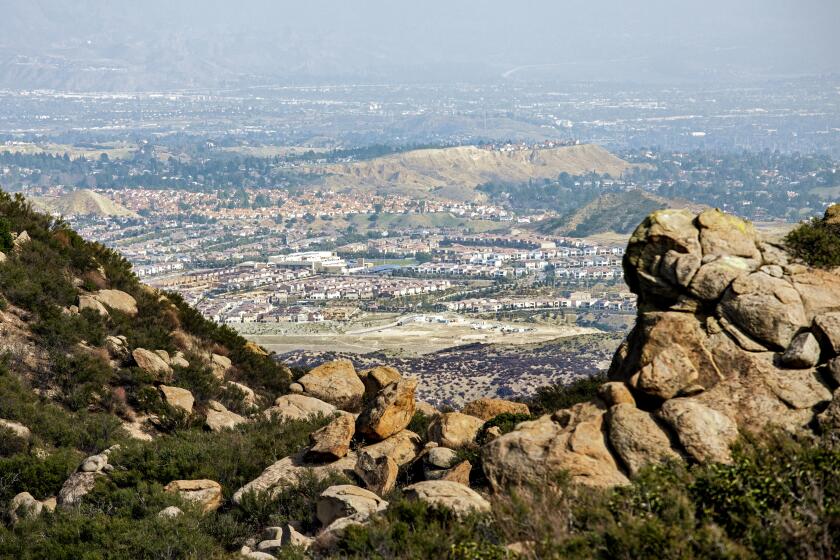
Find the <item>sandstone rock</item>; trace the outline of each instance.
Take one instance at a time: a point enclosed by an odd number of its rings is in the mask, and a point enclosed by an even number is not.
[[[303,420],[320,415],[326,416],[330,416],[335,413],[336,408],[332,405],[316,398],[303,395],[291,394],[282,396],[276,399],[274,406],[266,410],[264,414],[269,417],[277,415],[281,420]]]
[[[479,418],[485,421],[489,420],[503,413],[530,415],[530,412],[526,404],[493,398],[480,398],[469,403],[464,406],[461,412],[464,414]]]
[[[163,518],[172,519],[177,517],[183,514],[182,510],[176,506],[169,506],[158,512],[157,516]]]
[[[689,210],[661,210],[651,214],[637,227],[630,238],[624,258],[625,279],[633,292],[639,294],[641,298],[659,297],[676,298],[681,291],[674,281],[680,279],[684,282],[691,280],[694,271],[699,268],[702,255],[699,239],[699,231],[694,225],[694,217]],[[665,258],[670,251],[667,262]]]
[[[438,479],[438,480],[455,482],[469,487],[471,468],[473,467],[469,461],[463,461],[453,467],[444,471]]]
[[[306,453],[306,459],[312,461],[332,461],[344,457],[349,451],[352,438],[355,432],[355,419],[351,413],[340,412],[329,424],[310,434],[311,447]]]
[[[629,404],[635,406],[635,399],[625,383],[621,382],[609,382],[602,385],[599,389],[599,397],[609,406],[620,404]]]
[[[244,417],[229,410],[220,403],[216,401],[210,400],[208,404],[206,415],[205,424],[210,430],[216,432],[232,428],[247,421]]]
[[[173,407],[181,410],[187,414],[192,414],[192,411],[194,403],[194,398],[192,394],[189,390],[174,386],[160,385],[159,388],[165,402]]]
[[[715,301],[721,298],[724,292],[735,279],[751,272],[754,267],[744,258],[726,255],[701,266],[690,284],[690,290],[693,295],[705,301]]]
[[[840,357],[837,357],[829,361],[826,368],[829,374],[835,383],[836,384],[840,385]]]
[[[378,394],[383,388],[392,383],[400,381],[402,377],[397,369],[389,366],[379,366],[358,372],[358,376],[362,381],[365,387],[365,398],[371,398]]]
[[[294,382],[296,383],[291,383],[289,386],[289,390],[291,393],[300,394],[304,393],[304,389],[302,385],[298,383]]]
[[[731,256],[747,258],[760,264],[761,256],[757,246],[757,232],[752,224],[739,218],[716,209],[712,209],[701,212],[696,220],[700,230],[699,238],[702,251],[704,256]]]
[[[682,388],[693,384],[699,380],[699,374],[691,359],[680,346],[673,346],[662,351],[653,358],[652,362],[646,365],[635,375],[630,380],[630,385],[636,389],[652,395],[666,399],[670,398],[678,394]]]
[[[220,380],[224,380],[225,375],[232,366],[232,362],[228,357],[218,354],[212,353],[210,363],[211,369],[215,377]]]
[[[383,496],[389,493],[395,488],[399,467],[394,459],[386,455],[375,457],[366,451],[360,451],[354,470],[355,474],[362,480],[366,488],[378,495]]]
[[[441,481],[424,481],[407,486],[404,490],[406,498],[425,502],[433,506],[450,509],[455,514],[462,515],[474,512],[485,513],[489,512],[491,508],[490,503],[478,493],[466,486],[456,482],[439,480]]]
[[[445,447],[457,448],[474,442],[478,432],[485,422],[479,418],[456,412],[451,412],[438,415],[429,427],[429,439]]]
[[[440,413],[435,407],[428,403],[420,401],[415,401],[415,411],[423,414],[427,417],[431,418],[436,416],[440,414]]]
[[[82,498],[92,490],[98,477],[103,475],[97,472],[77,472],[70,475],[61,488],[57,497],[57,501],[59,505],[65,508],[72,507],[78,505]]]
[[[823,340],[835,355],[840,355],[840,312],[827,312],[816,316],[814,319],[814,329],[819,339]]]
[[[25,244],[30,242],[31,238],[26,231],[23,231],[14,236],[13,243],[13,250],[19,251]]]
[[[220,484],[212,480],[202,479],[197,480],[180,480],[172,481],[164,487],[164,491],[178,494],[184,499],[200,506],[205,513],[218,509],[222,503],[222,489]]]
[[[781,349],[785,349],[800,329],[807,326],[810,322],[807,318],[801,297],[789,282],[783,279],[774,278],[762,272],[756,272],[751,274],[737,278],[728,289],[720,305],[721,314],[753,337]]]
[[[809,331],[798,335],[794,338],[781,358],[782,363],[787,367],[804,369],[815,366],[818,363],[820,355],[820,347],[818,341]]]
[[[0,428],[8,430],[15,434],[18,438],[26,440],[30,440],[31,436],[31,431],[27,427],[20,423],[13,421],[2,419],[0,419]]]
[[[266,350],[254,342],[249,340],[245,345],[245,349],[254,354],[263,356],[267,356],[270,354]]]
[[[372,492],[353,485],[336,485],[328,488],[321,494],[316,506],[316,516],[323,526],[327,526],[337,519],[356,515],[369,516],[386,508],[389,503]]]
[[[342,359],[324,364],[313,369],[298,380],[307,394],[334,405],[338,408],[351,412],[356,412],[360,409],[365,391],[365,385],[356,373],[352,362],[346,359]]]
[[[54,512],[57,506],[57,497],[50,497],[41,501],[41,503],[46,510],[50,512]]]
[[[501,430],[499,426],[492,426],[485,431],[485,435],[484,442],[487,443],[503,435]]]
[[[233,381],[227,381],[224,386],[235,389],[239,391],[244,395],[243,402],[247,407],[253,407],[258,405],[258,397],[252,389],[243,384]]]
[[[190,364],[188,360],[187,361],[182,352],[178,351],[171,357],[169,361],[169,365],[175,367],[188,368]]]
[[[158,350],[154,350],[154,353],[158,355],[167,365],[171,365],[170,362],[171,361],[169,353],[165,350],[159,349]]]
[[[127,346],[127,342],[125,336],[114,336],[110,335],[106,336],[104,345],[109,354],[112,359],[123,361],[127,360],[130,353]]]
[[[362,451],[366,452],[375,458],[386,456],[390,457],[401,467],[413,461],[418,455],[422,449],[422,441],[419,435],[409,430],[403,430],[380,442],[363,447]]]
[[[304,451],[280,460],[269,466],[255,479],[236,491],[232,498],[235,503],[240,504],[243,495],[249,492],[261,493],[266,492],[269,496],[274,497],[284,488],[297,484],[304,472],[311,472],[317,479],[322,479],[333,473],[352,476],[357,460],[356,453],[350,452],[340,460],[328,463],[317,463],[309,462],[304,459]]]
[[[443,447],[436,447],[429,450],[425,457],[426,462],[432,467],[442,469],[448,469],[457,461],[457,452],[451,449]]]
[[[345,534],[348,527],[365,525],[369,519],[369,515],[363,514],[357,514],[351,516],[339,518],[334,521],[320,532],[313,541],[311,548],[317,552],[325,552],[334,548]]]
[[[637,474],[644,466],[660,462],[664,459],[679,459],[679,455],[672,449],[669,437],[658,425],[650,414],[627,404],[620,404],[611,408],[609,412],[609,439],[612,446],[632,476]]]
[[[127,293],[119,290],[111,289],[102,289],[93,294],[94,298],[109,308],[116,310],[130,316],[135,316],[138,312],[137,303],[134,297]]]
[[[9,504],[8,515],[12,525],[23,519],[37,517],[42,513],[44,505],[27,492],[21,492],[13,497]]]
[[[810,323],[816,316],[827,313],[840,311],[840,274],[821,269],[803,267],[804,270],[793,272],[790,279],[796,292],[800,295],[806,314],[807,322]]]
[[[271,554],[265,552],[252,550],[244,545],[240,551],[241,556],[250,560],[277,560],[276,557]]]
[[[373,400],[367,404],[364,410],[358,419],[357,424],[360,433],[370,439],[379,441],[389,437],[407,427],[415,413],[415,405],[414,396],[418,381],[414,378],[404,378],[387,385],[378,392]]]
[[[811,408],[819,404],[831,400],[831,393],[820,380],[816,372],[812,369],[788,370],[782,371],[775,369],[768,369],[764,376],[764,382],[775,395],[791,408],[803,410]]]
[[[257,546],[257,550],[273,553],[280,553],[280,548],[292,546],[306,550],[311,546],[313,539],[301,533],[291,524],[287,524],[282,527],[269,527],[264,530],[263,535],[263,539]]]
[[[87,457],[79,468],[80,471],[85,472],[98,472],[103,470],[108,463],[108,456],[104,454],[98,454]]]
[[[140,368],[158,378],[163,379],[168,378],[173,372],[171,367],[156,353],[146,349],[141,348],[137,348],[131,353],[134,360]]]
[[[703,463],[710,462],[731,463],[730,447],[738,437],[738,431],[735,422],[727,416],[692,399],[681,398],[666,401],[661,408],[659,414],[672,428],[684,449],[697,461]]]
[[[78,308],[80,312],[86,309],[90,309],[97,312],[101,316],[107,317],[110,315],[104,305],[92,296],[83,294],[79,296],[79,301]]]
[[[482,450],[482,463],[485,474],[494,490],[503,489],[507,486],[525,483],[545,483],[562,470],[568,472],[573,483],[599,487],[628,484],[628,480],[620,470],[608,447],[604,423],[605,410],[602,404],[595,402],[579,404],[551,415],[545,415],[535,420],[522,423],[513,431],[498,437],[485,445]]]

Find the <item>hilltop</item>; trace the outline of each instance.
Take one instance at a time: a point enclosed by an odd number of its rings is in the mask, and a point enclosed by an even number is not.
[[[637,190],[605,194],[577,209],[569,212],[562,216],[537,224],[537,231],[545,234],[583,237],[603,233],[616,233],[625,234],[630,233],[649,213],[666,208],[686,207],[699,211],[704,206],[684,201],[669,199]]]
[[[66,216],[126,217],[135,218],[139,217],[136,213],[100,194],[88,189],[75,190],[56,198],[39,197],[33,200],[33,204],[37,207],[51,213]]]
[[[840,271],[837,209],[788,236],[795,254],[818,258],[824,269],[799,261],[784,245],[764,241],[750,223],[717,211],[655,210],[632,234],[623,264],[628,285],[640,298],[636,326],[615,353],[608,374],[535,390],[532,397],[481,398],[465,403],[458,412],[417,400],[419,380],[389,365],[358,364],[342,358],[308,370],[290,369],[229,329],[207,321],[177,296],[142,285],[119,254],[84,240],[62,222],[33,211],[23,199],[0,193],[0,325],[5,351],[0,364],[0,557],[35,558],[449,558],[453,560],[523,558],[834,558],[840,546]],[[462,365],[482,372],[480,355]]]
[[[597,145],[586,144],[564,147],[510,151],[489,150],[473,146],[415,150],[354,163],[330,165],[317,170],[326,174],[321,184],[331,189],[388,192],[417,196],[431,196],[442,199],[471,200],[484,197],[475,191],[478,185],[493,181],[500,182],[521,183],[533,179],[553,179],[562,173],[577,175],[593,172],[617,177],[635,166]]]

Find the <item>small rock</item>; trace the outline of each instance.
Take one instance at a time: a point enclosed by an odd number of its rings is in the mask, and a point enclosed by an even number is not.
[[[820,354],[820,347],[818,342],[812,333],[808,332],[796,335],[781,358],[782,363],[787,367],[797,369],[803,369],[813,367],[818,363]]]
[[[304,390],[303,386],[299,383],[294,382],[296,383],[291,383],[289,386],[289,391],[292,393],[297,394],[301,394],[305,391]]]
[[[184,368],[188,368],[190,364],[188,360],[186,360],[182,352],[178,351],[170,358],[169,362],[170,366]]]
[[[478,432],[485,422],[482,419],[457,412],[451,412],[438,415],[429,427],[429,439],[436,442],[445,447],[456,448],[473,443]]]
[[[10,431],[14,433],[18,438],[23,439],[28,441],[31,437],[31,431],[27,427],[20,423],[4,419],[0,419],[0,427]]]
[[[350,443],[355,432],[355,419],[353,415],[342,411],[337,417],[324,427],[310,434],[311,447],[306,453],[306,459],[313,461],[332,461],[346,456],[350,448]]]
[[[13,525],[22,519],[38,517],[42,512],[43,508],[43,504],[35,499],[29,492],[21,492],[12,498],[10,502],[8,511],[10,520]]]
[[[79,470],[83,472],[101,472],[108,462],[108,457],[104,454],[98,454],[87,457],[81,466]]]
[[[264,411],[264,413],[267,417],[276,416],[283,420],[304,420],[318,415],[329,416],[335,413],[336,408],[332,405],[314,397],[296,394],[292,394],[282,396],[276,399],[274,406]]]
[[[358,372],[359,377],[365,385],[365,397],[373,397],[389,384],[397,382],[402,378],[398,370],[389,366],[378,366],[370,369]]]
[[[165,350],[159,349],[154,351],[154,353],[158,355],[167,365],[171,365],[170,362],[171,362],[169,353]]]
[[[618,404],[629,404],[635,406],[635,400],[626,384],[622,382],[609,382],[602,385],[599,389],[599,395],[609,407]]]
[[[388,503],[372,492],[353,485],[336,485],[328,488],[321,494],[316,506],[316,515],[319,521],[325,526],[340,518],[360,515],[365,517],[387,508]]]
[[[226,387],[235,389],[239,391],[244,395],[243,404],[249,407],[253,407],[258,405],[258,398],[255,392],[249,387],[243,384],[233,381],[229,381],[225,383]]]
[[[426,456],[426,462],[430,465],[437,468],[446,469],[450,468],[454,464],[457,459],[457,452],[451,449],[444,447],[436,447],[429,450]]]
[[[212,371],[215,377],[220,380],[224,380],[225,375],[232,366],[232,362],[228,357],[218,354],[213,353],[211,356],[211,363],[210,363]]]
[[[486,430],[485,435],[484,443],[486,444],[503,435],[500,426],[492,426]]]
[[[134,360],[141,369],[161,379],[167,379],[172,373],[171,367],[156,353],[143,348],[137,348],[131,353]]]
[[[439,480],[455,482],[469,487],[471,469],[472,465],[469,461],[462,461],[462,462],[451,468],[443,472]]]
[[[840,385],[840,357],[837,357],[828,362],[827,369],[836,384]]]
[[[182,510],[176,506],[168,506],[162,510],[158,513],[158,517],[171,519],[179,516],[183,514]]]
[[[110,315],[104,305],[92,296],[88,295],[80,295],[78,307],[79,311],[82,311],[86,309],[90,309],[97,312],[101,316],[107,317]]]
[[[427,417],[432,418],[440,414],[440,413],[435,407],[428,403],[420,401],[415,401],[415,411],[421,413]]]
[[[433,506],[442,507],[452,510],[456,514],[461,515],[473,512],[485,513],[491,510],[490,503],[478,493],[466,486],[456,482],[439,480],[441,481],[424,481],[407,486],[404,490],[407,499],[423,501]]]
[[[204,479],[197,480],[176,480],[171,482],[164,487],[164,491],[179,494],[183,499],[200,505],[205,513],[218,509],[222,503],[222,489],[220,484],[212,480]]]
[[[212,400],[208,402],[208,407],[206,415],[205,425],[212,431],[217,432],[226,429],[233,428],[238,425],[247,422],[247,419],[227,409],[219,402]]]
[[[397,465],[401,467],[409,463],[415,459],[420,452],[423,446],[419,435],[409,430],[403,430],[380,442],[366,446],[361,449],[375,457],[388,456],[395,460]]]

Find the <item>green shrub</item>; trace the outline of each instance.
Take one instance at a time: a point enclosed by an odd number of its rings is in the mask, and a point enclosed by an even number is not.
[[[83,458],[82,454],[70,449],[60,449],[42,458],[33,454],[21,453],[5,458],[0,458],[0,503],[4,504],[15,495],[24,491],[31,493],[36,499],[43,499],[57,494],[64,482],[70,474],[74,472]]]
[[[785,238],[785,244],[796,256],[812,266],[825,267],[833,267],[840,266],[840,223],[828,224],[824,218],[815,218],[791,231]]]
[[[499,427],[502,434],[508,433],[512,431],[518,423],[533,419],[532,415],[519,413],[502,413],[485,422],[479,430],[476,437],[476,443],[479,445],[486,443],[488,430],[493,427]]]
[[[51,360],[53,365],[52,370],[46,376],[42,376],[42,382],[44,386],[55,385],[59,388],[59,394],[62,402],[72,410],[77,410],[88,407],[105,391],[105,387],[112,377],[113,372],[109,364],[101,357],[81,351],[68,356],[60,353],[54,353]]]
[[[607,381],[606,376],[600,374],[595,376],[578,379],[567,385],[560,384],[542,387],[537,390],[534,396],[528,399],[527,403],[533,416],[538,416],[552,413],[558,410],[568,408],[575,404],[591,400],[597,396],[599,387]]]

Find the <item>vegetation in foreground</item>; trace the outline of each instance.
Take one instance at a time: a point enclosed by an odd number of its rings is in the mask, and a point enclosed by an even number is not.
[[[840,266],[840,204],[829,207],[823,218],[814,218],[804,223],[789,233],[785,239],[786,245],[795,255],[810,265],[825,268]]]

